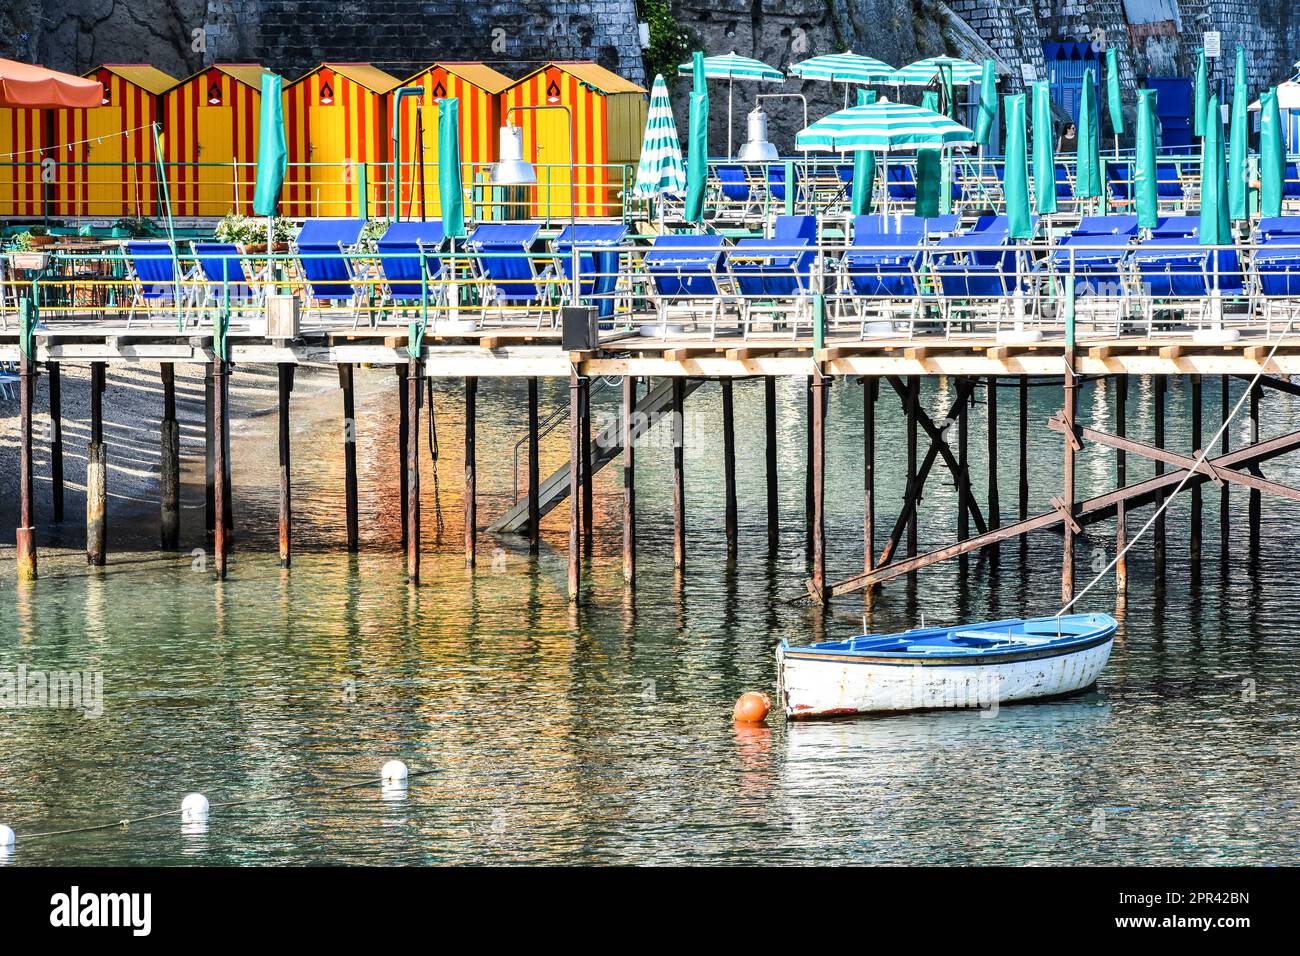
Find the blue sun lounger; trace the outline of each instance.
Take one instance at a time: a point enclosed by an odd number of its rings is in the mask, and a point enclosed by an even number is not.
[[[484,223],[475,228],[467,242],[467,248],[478,254],[472,261],[483,288],[482,299],[484,308],[496,305],[504,320],[507,309],[522,307],[526,313],[533,308],[539,309],[538,328],[545,317],[544,305],[548,288],[543,282],[531,253],[542,227],[536,223]]]
[[[572,291],[575,247],[577,248],[578,290],[580,298],[585,301],[595,298],[599,317],[606,318],[613,315],[615,303],[613,294],[617,285],[621,259],[618,248],[626,236],[626,226],[619,224],[575,224],[564,228],[551,245],[555,256],[554,274],[564,281],[563,297],[567,300],[572,299]]]
[[[1076,237],[1087,236],[1130,236],[1135,235],[1138,227],[1138,216],[1124,214],[1122,215],[1090,216],[1082,217],[1079,226],[1070,232],[1070,236]]]
[[[900,301],[906,304],[909,320],[909,328],[913,328],[922,306],[921,297],[924,293],[919,278],[924,256],[925,235],[919,230],[887,233],[855,232],[854,243],[841,258],[838,267],[839,280],[835,302],[842,316],[846,307],[851,307],[859,321],[859,338],[865,338],[869,329],[868,308],[872,307],[879,322],[888,323],[877,330],[893,332],[893,319],[888,317],[893,302]]]
[[[365,224],[365,220],[331,219],[306,220],[296,240],[296,247],[299,265],[306,279],[310,299],[316,303],[318,317],[324,318],[320,305],[327,303],[333,305],[346,304],[352,307],[354,314],[354,324],[358,320],[359,306],[367,291],[358,281],[363,278],[354,268],[348,257],[357,251]]]
[[[651,247],[642,260],[643,269],[649,276],[660,324],[666,330],[667,309],[670,304],[708,303],[714,329],[723,297],[717,280],[722,264],[724,238],[719,234],[706,235],[660,235],[655,238]]]
[[[408,305],[420,304],[426,299],[432,305],[443,299],[444,285],[435,282],[442,274],[442,260],[437,254],[444,244],[446,236],[443,223],[439,220],[423,221],[393,222],[375,245],[384,282],[381,304]]]
[[[788,230],[797,234],[782,237],[741,239],[725,255],[726,268],[734,283],[740,304],[742,328],[747,335],[755,308],[762,302],[768,302],[766,308],[773,312],[793,313],[792,329],[796,331],[800,320],[811,315],[809,298],[814,239],[802,234],[796,229]],[[815,233],[815,219],[811,227]],[[784,307],[779,303],[791,303]]]
[[[1018,250],[1010,243],[1005,229],[989,228],[979,232],[970,232],[939,240],[929,251],[927,270],[934,280],[946,330],[950,330],[950,320],[955,312],[975,309],[975,303],[988,303],[996,308],[999,322],[1012,303],[1010,297],[1016,287]]]
[[[127,324],[129,329],[135,310],[141,307],[147,316],[160,315],[164,309],[170,310],[173,318],[177,296],[181,295],[182,307],[193,302],[193,293],[184,291],[184,283],[193,278],[193,273],[177,273],[177,259],[171,243],[164,241],[131,241],[124,244],[127,263],[127,276],[133,286],[132,299],[128,309]]]
[[[1251,258],[1251,290],[1256,312],[1261,304],[1266,326],[1271,331],[1272,314],[1280,308],[1293,315],[1300,306],[1300,215],[1262,218],[1255,231],[1255,240],[1262,246],[1254,251]]]

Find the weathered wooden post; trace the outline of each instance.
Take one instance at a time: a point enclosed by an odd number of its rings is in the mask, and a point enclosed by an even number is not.
[[[281,568],[288,568],[291,564],[291,442],[289,404],[295,373],[295,366],[291,363],[279,363],[277,367],[279,478],[279,551]]]
[[[570,483],[569,491],[570,511],[568,570],[568,594],[570,602],[578,602],[580,588],[580,566],[581,550],[580,546],[581,486],[581,418],[582,391],[579,373],[575,365],[571,371],[570,386]]]
[[[721,389],[723,428],[724,464],[725,517],[724,521],[727,555],[729,560],[734,560],[738,552],[738,512],[736,495],[734,414],[733,397],[733,381],[729,378],[723,378],[720,383]]]
[[[1028,376],[1020,375],[1018,385],[1019,412],[1018,433],[1019,473],[1018,480],[1018,518],[1022,521],[1028,517],[1029,501],[1028,470]]]
[[[622,429],[623,461],[623,532],[622,565],[625,583],[630,587],[635,587],[636,554],[635,477],[635,452],[634,448],[635,434],[634,421],[636,401],[636,376],[625,375],[623,381],[623,406]]]
[[[1077,399],[1075,352],[1075,284],[1067,281],[1065,299],[1064,416],[1066,428],[1064,435],[1064,479],[1063,498],[1064,504],[1062,570],[1062,603],[1073,601],[1074,595],[1075,489],[1075,454],[1078,442],[1075,426]]]
[[[968,507],[969,477],[969,426],[968,422],[969,400],[963,400],[960,405],[957,424],[958,434],[958,466],[957,485],[958,497],[957,534],[958,540],[965,540],[969,535],[969,511]],[[968,557],[964,552],[959,561],[962,568],[966,567]],[[965,380],[958,378],[957,382],[959,389]]]
[[[779,546],[779,505],[777,461],[776,410],[776,380],[774,376],[764,376],[765,425],[765,457],[767,538],[769,554],[774,554]]]
[[[864,572],[870,572],[874,566],[875,491],[874,478],[876,451],[875,410],[879,381],[875,376],[864,376],[862,380],[863,388],[863,416],[864,422],[863,445],[864,471]]]
[[[1225,572],[1228,568],[1230,525],[1230,490],[1228,482],[1223,482],[1220,494],[1220,545],[1222,566]],[[1231,411],[1230,402],[1230,376],[1224,375],[1221,379],[1221,422],[1226,421]],[[1229,428],[1224,428],[1221,437],[1221,454],[1227,455],[1230,450]]]
[[[61,523],[64,519],[64,480],[63,441],[61,415],[61,376],[58,362],[46,362],[47,369],[50,424],[50,458],[52,505],[52,519],[54,523]]]
[[[1115,569],[1117,590],[1120,595],[1127,592],[1127,559],[1124,553],[1127,543],[1127,503],[1122,497],[1116,504],[1116,551],[1118,558]],[[1126,411],[1129,383],[1128,374],[1122,374],[1115,379],[1116,395],[1116,433],[1119,438],[1126,438]],[[1127,483],[1126,452],[1120,447],[1116,452],[1116,487],[1122,489]]]
[[[205,455],[205,533],[213,533],[216,510],[214,498],[215,490],[214,413],[214,378],[213,367],[211,363],[205,365],[204,386],[205,437],[204,441]]]
[[[217,354],[213,361],[213,405],[214,487],[213,492],[214,510],[214,563],[217,580],[225,580],[227,568],[227,474],[226,453],[229,422],[226,381],[228,377],[227,362]]]
[[[540,471],[539,452],[538,379],[532,376],[528,380],[527,490],[529,531],[529,552],[537,555],[540,547],[540,527],[539,476]]]
[[[584,545],[588,554],[592,551],[594,535],[593,476],[591,470],[592,445],[591,438],[591,384],[589,376],[580,377],[581,394],[581,442],[580,446],[582,503],[582,524]]]
[[[421,395],[422,373],[420,358],[412,356],[407,362],[406,387],[406,401],[407,435],[405,468],[407,476],[406,483],[407,496],[406,503],[407,526],[406,535],[407,576],[410,583],[418,584],[420,569],[420,492],[419,469],[419,427],[420,423],[419,404]]]
[[[345,514],[347,549],[350,554],[359,551],[359,531],[355,412],[354,389],[354,366],[350,363],[342,363],[337,367],[343,402],[343,431],[345,478]]]
[[[160,430],[160,546],[165,550],[176,550],[179,545],[180,515],[179,495],[180,487],[180,431],[176,415],[175,392],[175,363],[163,363],[160,367],[164,398],[164,407]]]
[[[1202,486],[1197,482],[1192,484],[1190,503],[1190,518],[1189,541],[1190,557],[1194,571],[1199,569],[1202,546]],[[1200,375],[1191,375],[1191,423],[1192,455],[1197,457],[1201,453],[1202,433],[1202,381]]]
[[[686,557],[686,527],[684,473],[684,380],[679,376],[674,376],[672,382],[673,448],[673,503],[674,525],[674,567],[680,570],[684,568]]]
[[[398,443],[399,505],[400,513],[400,546],[404,552],[407,546],[408,524],[407,510],[408,504],[408,471],[406,462],[408,441],[409,417],[407,389],[408,385],[408,370],[406,364],[399,364],[394,366],[399,388]]]
[[[1154,412],[1154,445],[1163,450],[1165,441],[1165,394],[1167,386],[1166,375],[1156,375],[1153,382],[1155,407]],[[1166,565],[1166,553],[1165,514],[1161,513],[1156,517],[1153,527],[1153,554],[1156,577],[1163,577]],[[1157,459],[1153,468],[1157,477],[1165,472],[1164,463]],[[1157,506],[1165,500],[1163,492],[1156,502]]]
[[[106,362],[92,362],[90,387],[91,401],[91,422],[90,439],[87,449],[86,478],[86,544],[88,565],[103,567],[106,562],[106,508],[107,504],[106,473],[106,451],[103,441],[102,397],[106,386]]]
[[[1261,492],[1253,487],[1249,493],[1248,517],[1249,523],[1249,553],[1252,560],[1258,559],[1260,546]],[[1253,445],[1260,441],[1260,403],[1263,389],[1257,384],[1251,389],[1249,400],[1250,427],[1249,432],[1249,443]]]
[[[824,392],[828,385],[819,366],[813,375],[812,428],[812,502],[813,507],[812,522],[813,556],[812,578],[813,588],[819,602],[825,603],[825,533],[824,514],[825,414],[827,405]]]
[[[464,510],[464,543],[465,563],[472,568],[476,562],[477,509],[476,454],[476,411],[477,377],[466,377],[465,384],[464,467],[465,471]]]
[[[917,433],[918,425],[917,414],[919,402],[919,377],[910,375],[907,379],[906,398],[906,500],[912,503],[906,527],[907,557],[913,557],[917,554],[918,536],[917,514],[919,509],[917,474]],[[915,580],[914,575],[909,575],[909,580]]]
[[[19,380],[20,398],[20,509],[19,525],[16,530],[16,568],[18,581],[33,581],[37,579],[38,569],[35,529],[32,423],[35,372],[34,343],[34,329],[37,321],[35,302],[27,298],[20,303],[20,376]]]
[[[988,469],[988,529],[993,530],[1000,528],[1000,498],[998,476],[998,384],[997,377],[989,377],[987,387],[986,410]],[[996,543],[992,549],[995,555],[998,549]]]

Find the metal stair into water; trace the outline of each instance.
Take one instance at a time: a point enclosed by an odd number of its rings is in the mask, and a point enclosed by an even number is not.
[[[671,413],[672,399],[672,378],[660,378],[635,405],[634,437],[639,438],[655,426],[664,415]],[[590,467],[593,475],[618,456],[622,449],[622,420],[621,415],[593,436]],[[568,497],[570,484],[570,466],[566,463],[540,483],[538,488],[539,516],[544,517]],[[526,495],[519,500],[499,519],[487,529],[494,533],[526,533],[529,529],[528,501]],[[684,394],[688,395],[702,385],[704,380],[691,378],[684,382]]]

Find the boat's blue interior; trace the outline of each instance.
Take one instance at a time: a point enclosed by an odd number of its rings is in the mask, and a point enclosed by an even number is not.
[[[1115,628],[1115,621],[1107,615],[1082,614],[1028,619],[1015,619],[933,628],[922,628],[889,635],[860,635],[844,641],[821,643],[799,649],[833,652],[915,655],[968,655],[1059,646],[1087,639]]]

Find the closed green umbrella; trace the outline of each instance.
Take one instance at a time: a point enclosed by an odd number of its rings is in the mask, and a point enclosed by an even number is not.
[[[1156,91],[1151,89],[1137,90],[1137,121],[1135,135],[1135,161],[1133,181],[1139,228],[1154,228],[1158,218],[1156,148]]]
[[[1106,73],[1107,107],[1117,150],[1119,136],[1124,133],[1124,124],[1122,106],[1120,78],[1118,62],[1118,52],[1116,48],[1111,47],[1106,50]]]
[[[282,105],[281,77],[265,72],[262,76],[258,151],[253,209],[255,215],[272,217],[277,214],[287,167],[287,152]]]
[[[1248,103],[1245,54],[1244,47],[1239,44],[1237,51],[1231,109],[1228,168],[1228,192],[1229,214],[1232,220],[1248,219],[1248,201],[1249,153],[1247,115]]]
[[[1232,242],[1224,156],[1222,126],[1219,116],[1220,103],[1217,94],[1211,94],[1208,100],[1205,121],[1205,133],[1202,139],[1201,182],[1201,201],[1199,243],[1206,245],[1226,245]]]
[[[926,148],[917,150],[916,167],[916,194],[914,214],[922,218],[931,218],[940,215],[940,200],[942,173],[941,164],[941,149]],[[930,90],[923,93],[921,107],[938,112],[940,98],[938,92]]]
[[[703,52],[695,52],[693,60],[693,88],[689,102],[688,162],[687,173],[687,191],[685,203],[685,221],[695,223],[702,223],[708,171],[708,122],[709,100],[705,75]]]
[[[850,203],[852,214],[856,216],[869,214],[872,206],[873,188],[876,171],[876,154],[870,150],[859,150],[854,152],[854,172]],[[857,106],[868,106],[876,101],[876,91],[859,89],[857,99]]]
[[[1033,171],[1035,191],[1035,211],[1040,214],[1051,214],[1057,211],[1055,174],[1054,137],[1054,125],[1051,106],[1050,85],[1047,80],[1032,84],[1033,134]]]
[[[464,216],[463,193],[461,170],[461,154],[459,138],[459,102],[457,98],[438,99],[439,115],[439,196],[445,233],[448,238],[463,238],[466,234]]]
[[[988,146],[997,119],[998,101],[995,62],[991,59],[984,59],[980,82],[980,101],[978,105],[975,129],[975,137],[980,146]]]
[[[1095,89],[1095,75],[1090,67],[1084,73],[1079,109],[1076,169],[1074,193],[1077,198],[1097,198],[1103,195],[1099,145],[1099,125]]]
[[[1200,48],[1198,52],[1198,59],[1194,85],[1193,122],[1193,131],[1195,136],[1200,137],[1204,135],[1204,127],[1205,115],[1208,99],[1207,67],[1204,49]]]
[[[1261,212],[1264,217],[1275,217],[1281,215],[1286,159],[1277,89],[1272,87],[1261,95],[1260,141]]]
[[[1018,93],[1004,97],[1004,113],[1007,126],[1005,153],[1004,192],[1009,237],[1013,239],[1029,239],[1032,234],[1032,227],[1028,183],[1028,161],[1025,93]]]

